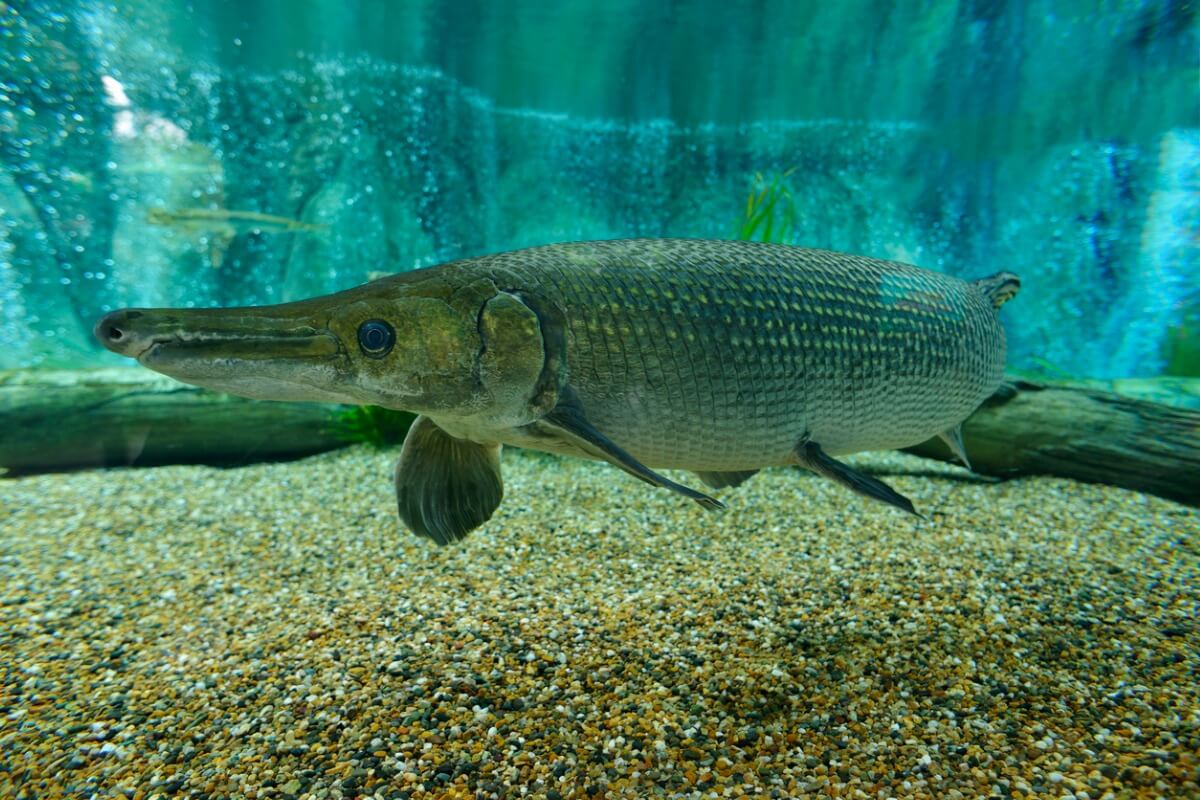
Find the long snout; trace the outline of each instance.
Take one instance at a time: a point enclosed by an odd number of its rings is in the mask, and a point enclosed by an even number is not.
[[[339,349],[337,340],[329,331],[307,319],[283,312],[286,307],[263,306],[225,309],[121,309],[105,315],[94,325],[94,333],[99,342],[109,350],[141,361],[149,357],[204,360],[227,359],[247,360],[317,358],[335,355]]]
[[[117,310],[102,317],[94,327],[94,335],[103,346],[118,354],[137,359],[141,365],[185,382],[246,396],[267,399],[329,400],[343,396],[337,391],[337,364],[343,354],[339,338],[297,304],[290,305],[211,309],[135,308]]]

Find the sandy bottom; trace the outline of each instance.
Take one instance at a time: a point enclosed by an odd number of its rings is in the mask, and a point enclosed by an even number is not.
[[[493,521],[458,546],[441,549],[400,529],[390,492],[392,454],[356,449],[295,462],[224,470],[180,466],[0,480],[0,797],[408,798],[429,797],[1054,797],[1200,796],[1200,515],[1197,510],[1135,493],[1047,478],[990,485],[953,468],[896,454],[856,459],[912,498],[927,521],[861,499],[822,479],[776,469],[721,495],[731,508],[717,515],[602,465],[511,451],[505,454],[506,501]]]

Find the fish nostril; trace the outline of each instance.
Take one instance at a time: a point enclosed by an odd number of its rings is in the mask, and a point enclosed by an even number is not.
[[[94,328],[94,334],[97,340],[108,349],[124,354],[125,350],[136,343],[138,337],[129,322],[136,312],[128,312],[121,310],[106,315],[97,322]]]

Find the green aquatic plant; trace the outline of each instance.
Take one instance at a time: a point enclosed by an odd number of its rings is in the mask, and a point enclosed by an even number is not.
[[[379,406],[354,406],[335,412],[332,416],[330,431],[338,438],[348,443],[364,443],[380,448],[402,443],[415,417],[412,413],[384,408]]]
[[[1027,365],[1024,370],[1014,369],[1008,370],[1014,374],[1023,373],[1023,376],[1036,380],[1057,380],[1074,381],[1081,380],[1084,376],[1074,373],[1043,357],[1035,355],[1027,356]]]
[[[1167,330],[1164,374],[1182,377],[1200,377],[1200,304],[1196,304],[1185,312],[1181,321]]]
[[[783,243],[790,239],[794,226],[794,204],[786,179],[794,172],[794,168],[781,173],[777,173],[767,178],[760,172],[756,172],[742,215],[735,223],[734,238],[744,240]]]

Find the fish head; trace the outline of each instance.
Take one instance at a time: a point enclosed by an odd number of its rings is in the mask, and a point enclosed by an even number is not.
[[[469,407],[479,392],[477,365],[481,345],[476,321],[468,309],[458,308],[440,298],[385,284],[370,284],[327,296],[278,305],[199,309],[173,308],[129,308],[108,313],[95,324],[94,335],[109,350],[135,359],[143,366],[186,383],[255,399],[370,404],[428,414]]]
[[[146,215],[146,221],[151,224],[158,225],[170,225],[174,223],[175,219],[173,215],[167,209],[155,207],[147,210]]]
[[[473,313],[441,298],[402,291],[380,293],[339,305],[330,315],[328,329],[341,345],[344,354],[343,379],[358,402],[423,413],[444,413],[472,405],[478,394],[476,361],[481,345]]]

